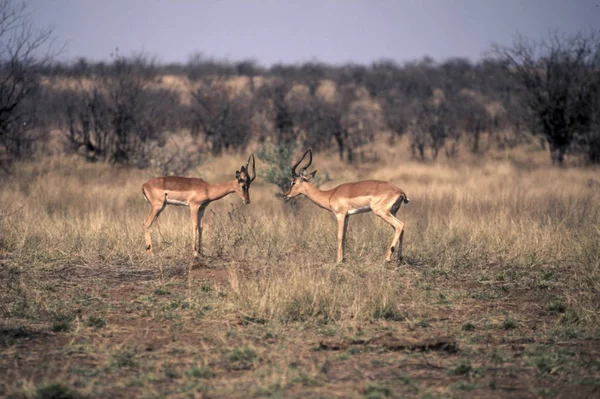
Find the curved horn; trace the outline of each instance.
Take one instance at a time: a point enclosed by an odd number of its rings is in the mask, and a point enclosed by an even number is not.
[[[255,177],[256,177],[255,160],[254,156],[252,153],[251,155],[248,159],[246,166],[246,169],[249,177],[249,165],[251,158],[252,160],[252,177],[250,178],[250,182],[254,181]]]
[[[303,161],[307,154],[309,155],[309,159],[308,164],[304,167],[301,169],[305,170],[311,165],[312,161],[312,153],[311,149],[310,149],[306,151],[302,157],[292,168],[292,172],[294,176],[297,176],[296,169],[301,162]]]

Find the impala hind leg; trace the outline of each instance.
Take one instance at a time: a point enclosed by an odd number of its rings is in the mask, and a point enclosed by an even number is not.
[[[386,212],[379,212],[375,214],[380,217],[388,223],[394,228],[394,234],[392,242],[386,254],[385,261],[390,262],[395,247],[398,243],[403,234],[404,227],[404,223],[400,221],[388,211]],[[402,242],[398,247],[398,261],[400,262],[402,258]]]
[[[403,244],[404,228],[403,228],[398,241],[397,256],[397,262],[398,264],[402,263],[403,259]],[[396,218],[397,218],[396,215],[401,205],[403,200],[402,199],[396,204],[395,204],[391,211],[392,216]]]
[[[167,202],[165,202],[161,204],[150,204],[151,208],[149,213],[145,219],[144,224],[145,231],[146,253],[153,254],[152,248],[151,233],[150,228],[165,207]]]

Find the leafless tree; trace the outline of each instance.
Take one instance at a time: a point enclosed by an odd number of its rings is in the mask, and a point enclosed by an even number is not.
[[[250,99],[242,94],[235,94],[230,92],[223,77],[206,77],[201,80],[200,87],[192,92],[193,101],[191,106],[192,114],[192,133],[195,137],[202,133],[206,141],[210,146],[210,151],[214,154],[219,154],[228,149],[240,150],[245,148],[251,137],[251,122],[252,112]]]
[[[26,100],[34,95],[39,82],[39,71],[41,67],[50,61],[57,52],[52,50],[52,40],[53,32],[52,28],[42,29],[35,28],[27,13],[26,3],[14,0],[0,0],[0,148],[4,149],[8,156],[0,165],[6,167],[6,161],[26,155],[23,148],[30,147],[31,142],[37,137],[32,135],[35,131],[34,103]]]
[[[154,78],[151,72],[152,61],[142,54],[126,57],[119,55],[117,50],[113,55],[113,65],[101,73],[81,77],[75,86],[63,94],[63,116],[62,127],[69,144],[70,149],[83,155],[89,160],[107,160],[116,164],[145,167],[150,164],[153,150],[157,144],[165,144],[164,132],[178,128],[169,112],[179,101],[179,97],[174,93],[164,89],[153,88],[150,84]]]
[[[414,156],[418,151],[418,155],[421,159],[425,158],[424,153],[425,149],[429,147],[432,160],[438,157],[440,150],[445,149],[446,155],[450,157],[454,156],[458,150],[457,146],[461,136],[458,128],[455,109],[451,107],[451,103],[445,99],[436,101],[430,100],[423,103],[417,108],[417,111],[414,129],[411,139],[411,145]]]
[[[542,134],[549,144],[552,162],[556,165],[562,165],[567,151],[578,136],[588,134],[593,125],[593,119],[599,93],[600,75],[598,71],[600,67],[600,36],[598,32],[593,31],[588,34],[581,33],[568,37],[555,33],[547,39],[536,42],[518,36],[511,47],[494,46],[493,50],[498,57],[509,65],[515,77],[525,90],[525,105],[529,111],[529,126],[533,132]]]

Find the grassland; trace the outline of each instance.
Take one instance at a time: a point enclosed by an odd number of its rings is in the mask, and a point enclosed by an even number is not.
[[[155,256],[145,256],[142,222],[148,210],[139,189],[152,172],[118,169],[68,158],[49,158],[21,165],[0,186],[0,396],[21,398],[80,397],[209,397],[219,398],[252,397],[598,397],[600,393],[600,183],[597,169],[552,168],[546,163],[547,154],[534,151],[464,160],[460,164],[412,162],[396,148],[382,153],[379,162],[352,169],[336,162],[333,156],[317,155],[313,165],[333,178],[325,187],[362,178],[388,179],[406,190],[412,202],[397,214],[406,224],[404,243],[406,263],[398,267],[382,262],[393,231],[371,214],[350,217],[346,264],[335,264],[335,223],[331,215],[303,199],[293,206],[276,197],[274,187],[257,178],[251,189],[252,205],[245,206],[233,195],[209,207],[202,260],[191,257],[191,230],[188,208],[167,207],[154,229]],[[209,159],[193,173],[215,182],[231,178],[245,154]]]

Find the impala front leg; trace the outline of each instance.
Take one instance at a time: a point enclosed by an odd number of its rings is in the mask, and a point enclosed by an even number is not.
[[[197,249],[199,232],[198,228],[199,214],[199,206],[190,204],[191,215],[192,229],[193,240],[192,242],[193,256],[198,258],[198,251]]]
[[[344,261],[345,239],[348,221],[348,216],[345,214],[336,215],[338,225],[337,242],[337,263],[340,263]]]
[[[203,206],[201,206],[198,211],[197,218],[198,224],[197,222],[198,240],[198,254],[202,256],[202,243],[203,223],[204,213],[206,208]]]

